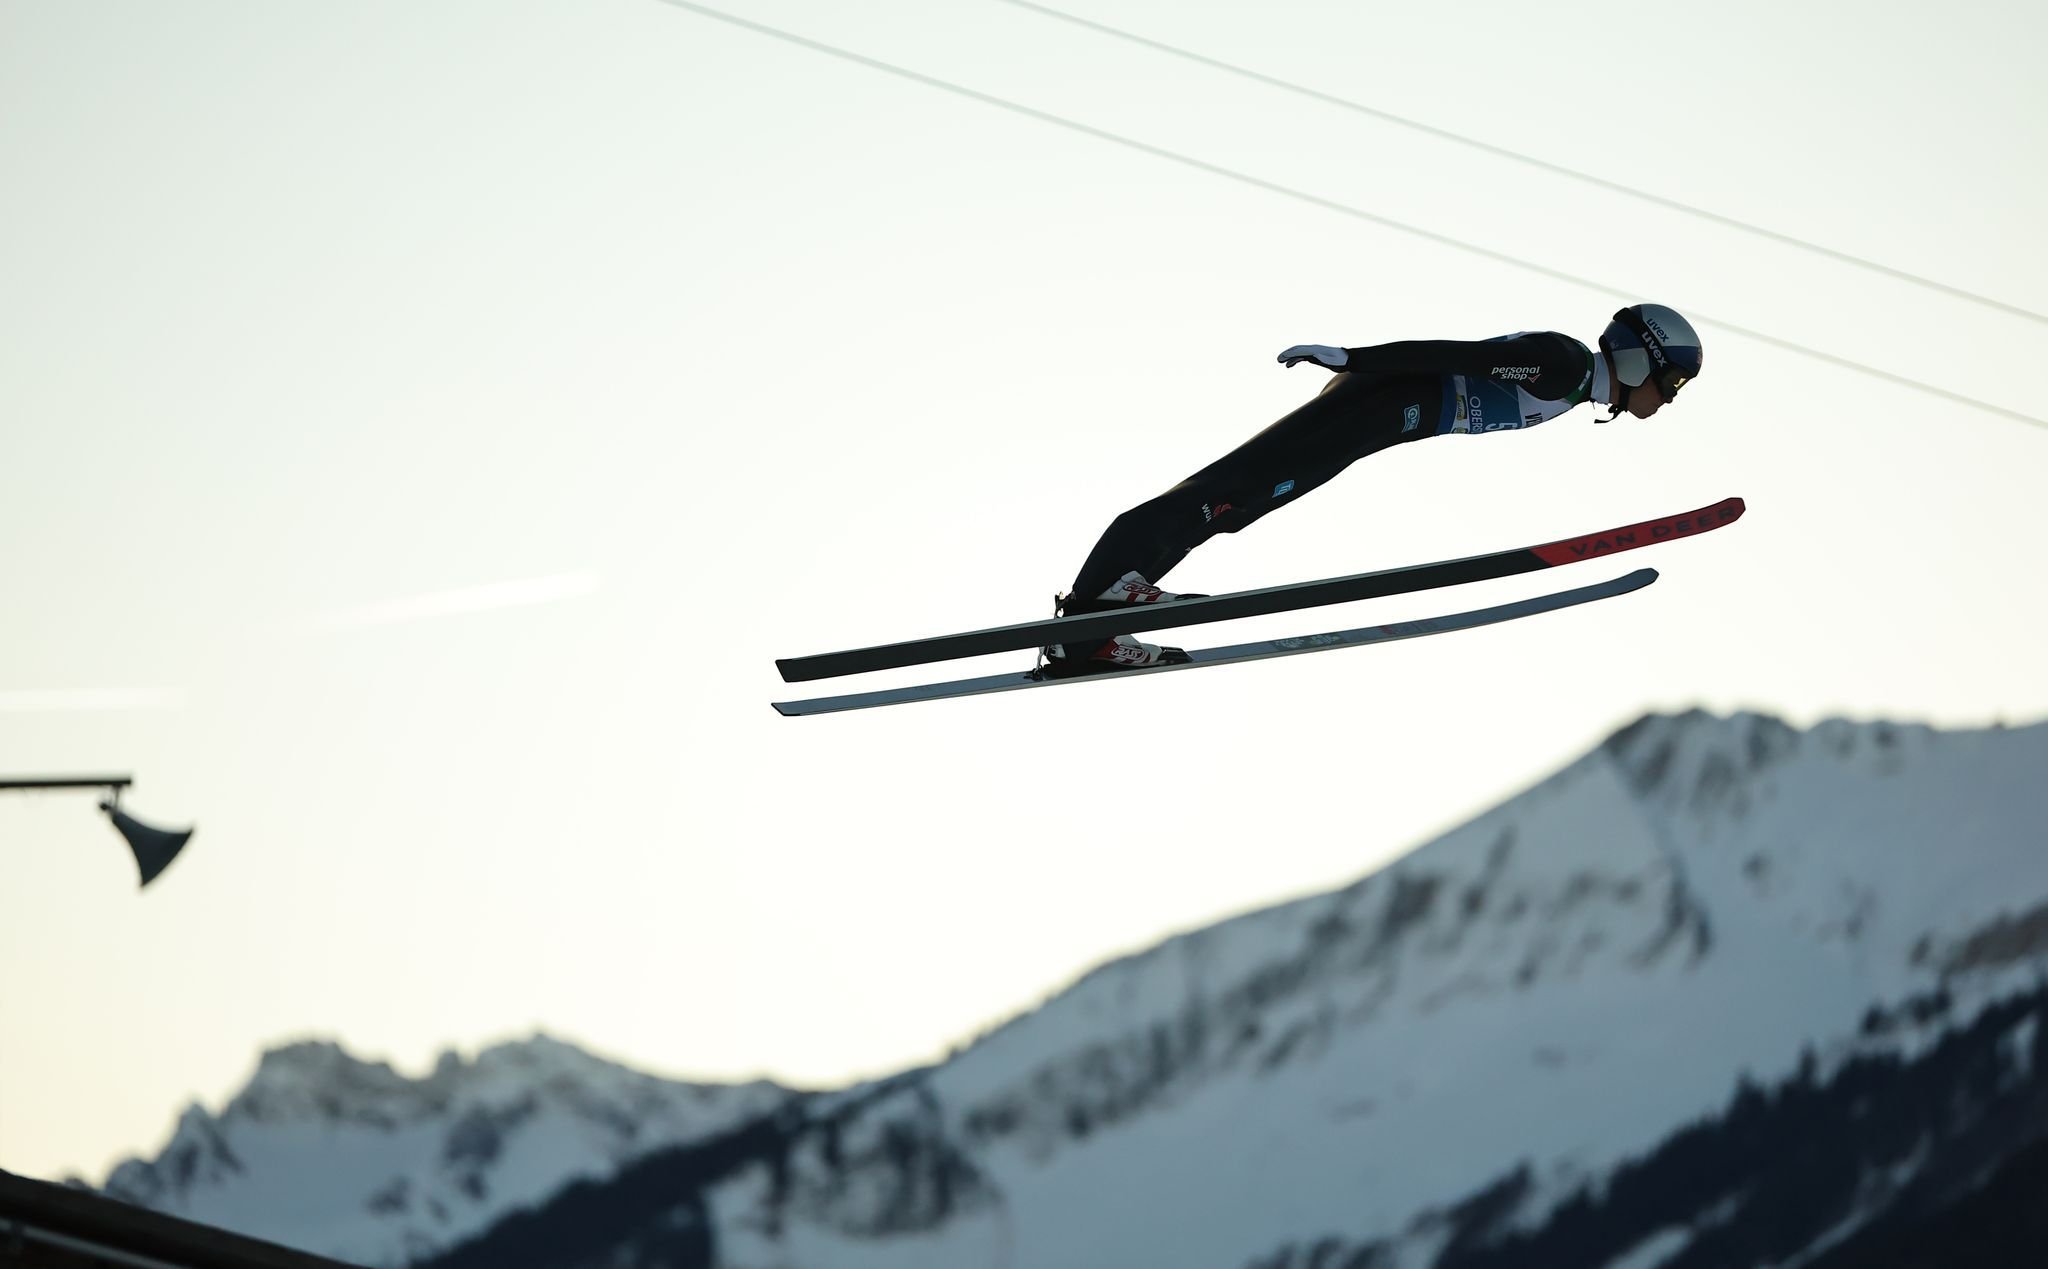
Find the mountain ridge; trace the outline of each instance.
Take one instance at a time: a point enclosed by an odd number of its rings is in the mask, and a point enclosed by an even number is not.
[[[350,1260],[389,1264],[419,1258],[483,1229],[513,1208],[548,1197],[569,1181],[612,1173],[623,1162],[673,1141],[695,1139],[768,1110],[791,1094],[774,1083],[702,1084],[648,1076],[540,1032],[527,1039],[488,1045],[469,1060],[445,1050],[425,1076],[407,1077],[384,1062],[357,1058],[333,1040],[296,1040],[265,1050],[248,1082],[215,1116],[196,1103],[182,1111],[170,1140],[154,1160],[130,1159],[114,1167],[102,1188],[110,1197]],[[264,1173],[302,1179],[267,1185]]]
[[[1646,716],[1545,780],[1350,885],[1242,914],[1107,962],[936,1063],[843,1090],[781,1095],[754,1113],[592,1169],[502,1226],[526,1231],[510,1242],[479,1224],[471,1241],[402,1244],[406,1257],[445,1252],[442,1264],[511,1264],[573,1190],[585,1229],[558,1231],[556,1264],[571,1264],[594,1211],[626,1233],[584,1250],[595,1265],[644,1242],[653,1264],[1007,1264],[1262,1263],[1283,1247],[1344,1246],[1386,1265],[1427,1264],[1535,1228],[1691,1120],[1718,1114],[1738,1085],[1920,1053],[2037,974],[2048,927],[2048,873],[2036,826],[2048,819],[2035,771],[2048,769],[2048,727],[1946,732],[1919,725],[1831,720],[1802,731],[1764,714]]]

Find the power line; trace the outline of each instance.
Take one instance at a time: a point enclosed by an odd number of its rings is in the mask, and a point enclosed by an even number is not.
[[[2048,315],[1758,225],[1565,166],[1348,99],[1027,0],[1002,0],[1002,2],[1217,70],[1515,162],[1792,247],[2038,323],[2048,324]]]
[[[688,0],[660,0],[665,4],[790,44],[1216,176],[1554,279],[1626,299],[1634,298],[1630,291],[1410,224],[1363,209],[1019,103]],[[2036,426],[2048,427],[2048,419],[2043,419],[1788,340],[1690,311],[1699,321],[1754,340],[1948,400]]]

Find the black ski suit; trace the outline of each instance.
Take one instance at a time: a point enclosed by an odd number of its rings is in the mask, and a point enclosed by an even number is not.
[[[1482,341],[1412,341],[1346,350],[1347,363],[1315,397],[1226,455],[1162,494],[1123,513],[1105,531],[1078,573],[1063,611],[1073,614],[1111,606],[1094,600],[1131,570],[1156,585],[1184,556],[1216,533],[1234,533],[1325,483],[1358,459],[1398,444],[1442,434],[1509,430],[1532,426],[1571,409],[1606,387],[1605,367],[1583,343],[1554,332],[1520,334]]]

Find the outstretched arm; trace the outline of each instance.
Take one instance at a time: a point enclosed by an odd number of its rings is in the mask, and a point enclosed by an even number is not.
[[[1328,369],[1370,374],[1458,374],[1518,383],[1539,399],[1559,399],[1580,386],[1588,368],[1584,346],[1558,333],[1545,332],[1521,335],[1505,340],[1469,341],[1405,341],[1349,349],[1320,345],[1298,345],[1280,354],[1279,360],[1290,366],[1309,360]]]

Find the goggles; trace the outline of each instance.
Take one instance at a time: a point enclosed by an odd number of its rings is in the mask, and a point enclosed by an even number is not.
[[[1681,366],[1672,359],[1660,338],[1632,308],[1625,308],[1614,314],[1614,319],[1638,339],[1652,366],[1645,381],[1654,384],[1666,400],[1674,399],[1677,393],[1697,372],[1697,366]]]

